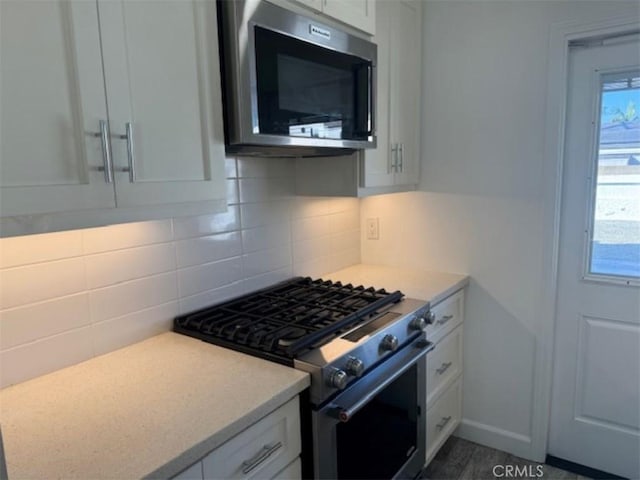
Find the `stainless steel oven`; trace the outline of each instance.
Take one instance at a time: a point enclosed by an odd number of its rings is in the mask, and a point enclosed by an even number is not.
[[[374,129],[375,69],[377,48],[374,43],[262,0],[219,0],[218,7],[223,75],[225,115],[225,129],[227,150],[233,153],[273,154],[302,156],[343,154],[354,149],[373,148],[376,144]]]
[[[329,479],[370,479],[415,478],[420,472],[424,464],[425,444],[425,377],[426,354],[433,346],[423,338],[418,338],[341,393],[321,408],[311,412],[312,420],[314,478]]]

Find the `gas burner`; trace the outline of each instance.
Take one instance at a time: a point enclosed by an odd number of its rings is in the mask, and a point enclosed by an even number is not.
[[[265,289],[201,310],[177,317],[174,322],[174,330],[213,343],[258,355],[290,365],[293,359],[307,351],[331,340],[361,322],[371,314],[401,300],[403,296],[399,291],[389,293],[382,289],[378,290],[336,282],[297,277]]]

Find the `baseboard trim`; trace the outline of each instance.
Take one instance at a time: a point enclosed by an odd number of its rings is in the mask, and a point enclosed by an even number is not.
[[[554,467],[558,468],[589,478],[599,480],[626,480],[625,477],[622,477],[596,469],[556,457],[548,454],[546,457],[545,463]]]
[[[519,457],[530,459],[532,458],[532,442],[531,437],[467,419],[463,419],[455,433],[456,436],[483,445],[505,451]]]

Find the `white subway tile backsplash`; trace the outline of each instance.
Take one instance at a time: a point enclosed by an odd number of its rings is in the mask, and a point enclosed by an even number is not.
[[[248,253],[259,250],[275,248],[281,245],[285,245],[291,243],[291,230],[289,222],[283,222],[242,230],[242,242],[243,252]]]
[[[297,197],[293,200],[292,211],[292,218],[302,218],[315,217],[330,214],[330,209],[329,205],[331,200],[324,197]]]
[[[237,205],[229,205],[227,211],[214,214],[191,217],[173,218],[174,239],[178,240],[208,235],[216,233],[235,231],[240,229],[240,207]]]
[[[241,205],[241,222],[243,228],[252,228],[265,225],[278,224],[290,221],[291,211],[291,202],[287,200],[282,201],[274,201]]]
[[[262,178],[285,177],[291,177],[294,172],[294,159],[282,159],[274,158],[268,159],[253,157],[238,157],[237,161],[238,171],[238,177],[247,178]]]
[[[52,261],[67,258],[80,256],[83,254],[82,243],[82,233],[79,231],[68,231],[66,232],[60,232],[19,237],[15,237],[3,239],[0,245],[0,269],[36,263]]]
[[[244,277],[250,277],[260,275],[272,271],[281,269],[291,264],[291,248],[289,244],[285,244],[273,249],[261,250],[251,253],[243,255],[243,273]]]
[[[70,259],[0,270],[0,309],[5,309],[27,304],[60,297],[76,293],[84,290],[86,285],[85,278],[84,258],[79,257]]]
[[[87,280],[88,288],[93,289],[112,285],[126,281],[171,271],[176,270],[176,257],[173,243],[159,244],[122,250],[87,256],[86,261]]]
[[[242,258],[240,256],[216,262],[187,268],[178,270],[178,281],[180,297],[186,297],[210,290],[228,284],[242,280]]]
[[[270,286],[278,282],[283,281],[292,277],[293,273],[291,266],[290,266],[253,277],[247,278],[244,282],[244,291],[249,292]]]
[[[7,310],[0,311],[0,350],[4,350],[43,338],[90,324],[88,293],[84,292],[78,294]]]
[[[155,221],[114,225],[103,227],[82,230],[85,254],[98,253],[115,250],[159,243],[167,242],[172,240],[172,227],[171,220],[161,220]]]
[[[90,301],[91,321],[94,323],[132,313],[155,306],[177,300],[177,292],[176,271],[144,278],[123,283],[117,285],[90,291]]]
[[[84,327],[22,345],[8,350],[0,351],[0,388],[1,388],[81,362],[94,356],[91,327]]]
[[[293,219],[291,225],[293,241],[298,241],[316,238],[323,236],[329,235],[331,232],[330,217],[327,215],[321,215],[321,216],[298,218]]]
[[[328,256],[331,252],[331,236],[327,235],[326,236],[311,238],[301,241],[293,242],[293,264],[308,262],[309,260]]]
[[[264,202],[287,199],[293,195],[292,179],[287,177],[277,177],[273,178],[240,178],[238,181],[239,185],[240,199],[240,203],[249,203]]]
[[[179,306],[181,314],[188,313],[238,296],[244,293],[243,284],[242,280],[227,285],[187,297],[180,297],[180,306]]]
[[[217,234],[176,242],[176,255],[178,268],[197,265],[240,255],[242,251],[241,234],[237,232]]]
[[[100,322],[92,325],[95,355],[100,355],[145,339],[171,329],[173,319],[178,313],[178,302],[171,302],[120,317]]]
[[[360,261],[359,199],[294,196],[295,184],[292,159],[229,158],[225,160],[228,211],[221,213],[113,226],[0,240],[0,384],[5,385],[22,381],[124,346],[170,329],[174,316],[211,305],[298,275],[320,276]]]
[[[331,228],[331,232],[334,233],[342,232],[357,229],[359,229],[359,210],[348,210],[338,213],[329,215],[330,222]]]

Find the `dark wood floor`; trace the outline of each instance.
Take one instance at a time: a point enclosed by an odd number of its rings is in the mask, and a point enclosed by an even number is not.
[[[520,480],[537,480],[542,479],[551,480],[587,480],[587,478],[547,465],[529,461],[503,452],[455,437],[450,437],[422,474],[421,479],[438,480],[507,480],[516,478]],[[520,468],[516,469],[511,469],[512,475],[505,475],[505,467],[509,465]],[[523,471],[528,473],[522,476]],[[541,469],[536,468],[541,465]]]

